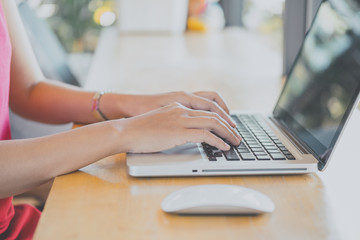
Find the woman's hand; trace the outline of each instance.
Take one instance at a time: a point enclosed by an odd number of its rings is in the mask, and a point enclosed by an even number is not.
[[[161,107],[163,107],[176,102],[181,104],[186,107],[195,110],[202,110],[216,113],[230,124],[230,126],[235,127],[235,125],[229,116],[229,111],[222,97],[217,92],[208,92],[205,91],[201,92],[190,93],[184,92],[174,92],[162,94],[150,95],[129,95],[109,94],[105,94],[102,98],[100,105],[100,107],[108,118],[114,119],[124,117],[131,117],[143,114]]]
[[[136,117],[112,121],[121,134],[120,137],[125,142],[123,146],[125,151],[137,153],[156,152],[164,150],[190,142],[194,142],[198,143],[205,142],[222,150],[229,150],[230,146],[221,139],[224,139],[232,145],[236,145],[240,144],[241,138],[235,129],[233,129],[228,122],[221,118],[217,113],[200,110],[192,110],[178,103],[174,103],[169,105]]]

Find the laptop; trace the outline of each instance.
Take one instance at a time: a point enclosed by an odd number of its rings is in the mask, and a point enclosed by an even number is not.
[[[191,143],[162,152],[146,154],[127,154],[127,165],[129,175],[138,177],[173,176],[247,175],[274,174],[303,174],[325,169],[331,157],[349,118],[359,102],[360,80],[360,19],[357,11],[347,5],[347,1],[340,0],[322,2],[310,29],[307,34],[290,71],[286,82],[271,115],[267,115],[232,112],[231,116],[237,124],[237,128],[244,141],[238,146],[234,146],[231,150],[224,152],[204,143],[200,144]]]

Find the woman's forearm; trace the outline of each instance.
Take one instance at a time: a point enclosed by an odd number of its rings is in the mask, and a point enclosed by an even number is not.
[[[26,98],[22,94],[22,97],[16,96],[13,101],[10,102],[12,110],[25,118],[40,122],[58,124],[71,122],[84,123],[93,123],[99,121],[92,113],[94,101],[93,99],[95,92],[86,91],[80,88],[57,82],[49,81],[40,81],[33,85],[33,87],[25,91],[27,96]],[[133,107],[135,108],[139,108],[134,100],[138,96],[108,93],[101,97],[101,101],[99,101],[102,112],[110,119],[117,119],[131,116],[128,109]],[[15,93],[16,95],[20,95],[19,93]]]
[[[107,156],[115,154],[122,151],[126,151],[126,149],[122,149],[123,144],[119,135],[122,130],[118,128],[115,130],[111,122],[106,122],[83,127],[59,134],[45,137],[23,140],[0,141],[0,198],[9,196],[20,193],[39,185],[51,179],[56,176],[76,170]]]
[[[189,109],[180,104],[176,103],[146,113],[135,117],[125,119],[108,121],[90,125],[55,135],[25,140],[0,141],[0,198],[13,195],[30,189],[56,176],[70,172],[92,163],[102,158],[121,152],[127,152],[144,153],[161,151],[190,142],[205,142],[226,152],[230,147],[223,139],[234,145],[240,144],[241,137],[231,125],[217,114],[212,112]]]
[[[17,96],[11,99],[10,105],[13,111],[26,118],[36,121],[57,124],[65,123],[74,121],[81,123],[92,123],[97,121],[91,113],[92,101],[92,97],[93,93],[84,91],[80,88],[58,83],[44,81],[40,81],[27,90],[27,97],[21,98]]]

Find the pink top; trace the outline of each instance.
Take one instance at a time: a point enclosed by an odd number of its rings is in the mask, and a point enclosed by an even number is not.
[[[8,100],[9,102],[9,86],[10,72],[11,50],[11,46],[6,27],[5,19],[2,10],[2,6],[0,2],[0,57],[0,115],[0,140],[6,140],[11,139],[9,119]]]
[[[12,203],[12,196],[4,199],[0,199],[0,239],[32,239],[36,226],[40,216],[40,212],[32,206],[24,204],[20,205],[14,207]],[[9,36],[7,30],[6,21],[3,12],[1,0],[0,2],[0,140],[10,140],[11,136],[9,120],[9,96],[10,74],[11,52],[11,45]]]

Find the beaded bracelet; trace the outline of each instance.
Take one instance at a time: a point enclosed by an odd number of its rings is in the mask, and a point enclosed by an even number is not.
[[[99,121],[104,121],[109,120],[100,109],[99,104],[100,106],[100,101],[101,97],[107,92],[100,91],[102,92],[96,92],[93,97],[92,99],[93,101],[92,105],[92,109],[91,111],[94,117]]]

